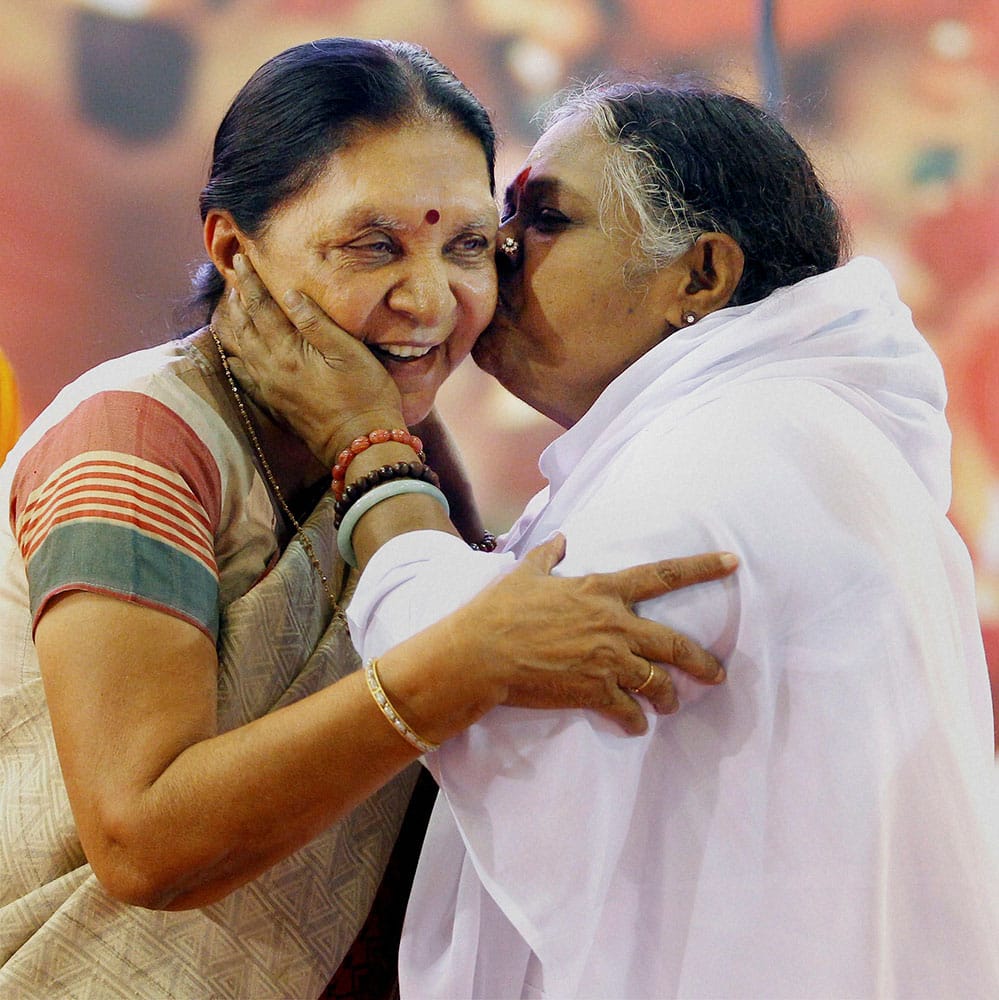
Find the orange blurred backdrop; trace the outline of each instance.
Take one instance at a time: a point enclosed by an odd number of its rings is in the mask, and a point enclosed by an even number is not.
[[[100,360],[177,335],[176,309],[186,298],[190,268],[202,257],[197,197],[208,166],[213,129],[235,91],[262,61],[291,44],[328,34],[404,38],[424,44],[458,73],[491,109],[502,136],[498,180],[508,179],[535,137],[534,115],[563,85],[612,68],[652,74],[692,69],[760,100],[758,41],[761,4],[745,0],[478,0],[5,0],[0,7],[0,182],[4,204],[0,265],[0,452],[63,384]],[[975,558],[981,616],[993,671],[999,675],[999,354],[997,346],[997,114],[995,6],[991,0],[819,0],[806,4],[774,3],[785,120],[810,152],[847,211],[855,252],[877,255],[891,268],[920,328],[937,350],[948,377],[954,444],[954,520]],[[440,407],[454,424],[490,528],[503,531],[540,484],[535,458],[557,430],[466,364],[443,390]]]

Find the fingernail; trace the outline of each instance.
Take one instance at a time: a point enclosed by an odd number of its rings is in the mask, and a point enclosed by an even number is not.
[[[719,683],[723,682],[726,678],[727,674],[723,666],[719,666],[715,676],[715,682]]]
[[[283,301],[289,308],[296,309],[300,308],[303,304],[304,300],[302,294],[295,290],[287,290],[283,296]]]
[[[720,561],[724,568],[733,568],[738,565],[738,557],[731,553],[726,552],[721,554]]]
[[[243,254],[236,252],[233,257],[233,267],[239,272],[245,268],[245,259]]]

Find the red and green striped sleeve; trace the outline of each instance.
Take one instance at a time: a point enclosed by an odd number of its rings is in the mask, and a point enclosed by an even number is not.
[[[221,477],[214,455],[177,413],[159,401],[138,392],[114,391],[95,394],[47,432],[23,458],[15,474],[11,499],[11,524],[26,566],[32,616],[34,624],[54,596],[74,589],[106,594],[162,610],[188,621],[216,639],[219,613],[219,586],[214,544],[221,512]]]

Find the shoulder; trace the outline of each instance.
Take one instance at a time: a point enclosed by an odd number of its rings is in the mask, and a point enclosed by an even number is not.
[[[682,552],[701,547],[733,548],[743,554],[747,548],[790,556],[881,530],[880,522],[893,522],[898,504],[920,505],[920,517],[928,516],[921,499],[925,494],[910,467],[873,423],[829,389],[815,382],[775,379],[734,386],[677,416],[664,411],[636,431],[604,466],[587,506],[587,517],[615,534],[659,532]]]
[[[241,453],[234,446],[233,435],[218,412],[208,380],[195,355],[179,341],[111,360],[88,372],[65,388],[28,428],[5,464],[4,477],[10,483],[12,505],[56,475],[61,476],[96,466],[103,470],[126,469],[147,480],[150,488],[161,488],[163,478],[195,495],[216,522],[231,462]]]
[[[794,468],[803,473],[821,473],[834,460],[860,466],[865,453],[874,450],[881,459],[890,446],[886,438],[867,418],[836,392],[817,381],[773,377],[729,386],[723,392],[686,406],[679,417],[673,411],[663,411],[638,431],[621,456],[633,472],[668,463],[673,474],[705,483],[716,482],[749,486]]]

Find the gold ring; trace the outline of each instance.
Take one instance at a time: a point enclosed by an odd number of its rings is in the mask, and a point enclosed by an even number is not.
[[[654,665],[649,661],[649,671],[648,675],[642,683],[637,687],[629,689],[634,693],[640,693],[647,687],[654,677]]]

